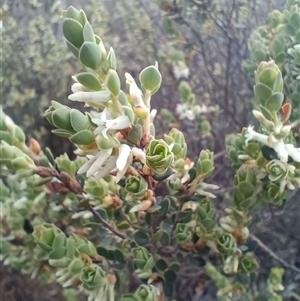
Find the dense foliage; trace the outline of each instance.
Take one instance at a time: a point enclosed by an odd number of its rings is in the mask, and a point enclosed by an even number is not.
[[[64,287],[71,287],[85,293],[90,301],[145,301],[180,300],[176,285],[181,276],[195,269],[207,275],[216,283],[220,300],[281,300],[283,269],[272,269],[264,290],[260,295],[252,291],[259,272],[259,263],[254,253],[258,241],[249,232],[253,212],[267,207],[278,208],[284,205],[288,194],[300,187],[300,149],[297,145],[298,112],[297,107],[298,71],[299,33],[294,25],[300,19],[299,2],[288,1],[287,10],[282,14],[276,12],[269,15],[269,27],[259,28],[253,35],[261,35],[262,42],[257,46],[253,37],[249,41],[251,60],[243,64],[243,70],[254,74],[255,109],[251,112],[259,125],[242,128],[240,134],[226,136],[226,152],[235,173],[230,207],[220,215],[212,201],[219,187],[208,182],[215,169],[214,153],[208,149],[202,150],[194,160],[188,156],[189,143],[185,142],[185,135],[176,127],[164,133],[158,131],[154,124],[157,111],[151,108],[163,81],[157,62],[134,75],[126,72],[124,77],[118,72],[117,55],[112,47],[107,47],[87,18],[85,12],[70,6],[62,15],[62,32],[70,54],[76,58],[81,66],[73,77],[72,92],[68,97],[72,105],[53,101],[44,116],[52,126],[52,133],[69,141],[75,148],[76,159],[71,160],[67,154],[55,157],[50,150],[32,138],[26,144],[26,133],[7,115],[0,111],[1,215],[1,259],[7,264],[48,281],[55,279]],[[197,106],[191,83],[182,77],[186,69],[180,60],[173,66],[179,85],[181,104],[178,110],[180,119],[195,120],[191,116]],[[211,136],[210,114],[199,119],[202,136]],[[29,91],[19,91],[17,82],[14,87],[4,80],[4,87],[15,100]],[[226,116],[238,113],[228,111],[234,107],[226,97],[229,86],[225,75]],[[61,52],[49,37],[47,49],[52,45],[53,55]],[[65,72],[63,63],[57,71],[60,79]],[[56,88],[42,87],[42,91],[56,92]],[[160,6],[165,10],[169,1],[161,1]],[[39,67],[43,57],[33,57]],[[40,70],[31,81],[37,81],[41,75]],[[42,19],[33,26],[43,26]],[[32,103],[38,96],[34,90]],[[171,22],[165,21],[165,26],[171,26]],[[263,33],[272,33],[268,39]],[[64,60],[72,59],[66,54]],[[165,111],[166,116],[170,116],[170,111]],[[285,46],[286,40],[292,43]],[[187,13],[188,9],[179,12]]]

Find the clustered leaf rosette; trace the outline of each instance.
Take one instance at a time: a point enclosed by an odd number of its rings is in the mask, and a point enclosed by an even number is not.
[[[226,137],[226,149],[227,155],[230,161],[231,161],[231,165],[234,169],[238,169],[244,164],[260,167],[257,163],[261,161],[261,148],[258,142],[254,141],[249,141],[247,145],[245,135],[247,133],[247,129],[245,127],[240,134],[231,134]]]
[[[62,137],[66,137],[73,143],[80,146],[85,147],[93,145],[95,142],[95,138],[93,133],[95,126],[91,121],[91,117],[82,113],[76,109],[72,109],[55,101],[52,101],[52,104],[45,113],[45,116],[50,123],[58,129],[53,130],[51,131],[55,134]]]
[[[225,210],[228,216],[220,218],[219,222],[222,229],[234,235],[237,240],[237,244],[242,244],[246,242],[249,236],[249,231],[248,226],[250,225],[252,218],[247,215],[248,211],[240,211],[236,208],[231,208],[233,209],[226,208]]]
[[[147,145],[145,149],[146,159],[146,163],[149,168],[156,174],[161,175],[165,173],[171,165],[174,159],[174,156],[170,149],[169,145],[164,141],[164,140],[161,139],[157,140],[153,140]]]
[[[253,110],[254,117],[260,122],[261,128],[260,132],[256,132],[251,125],[239,135],[234,137],[227,137],[227,147],[228,155],[233,165],[239,168],[234,181],[235,189],[234,196],[234,200],[238,210],[245,211],[252,209],[255,204],[260,199],[275,205],[280,205],[285,197],[285,189],[295,189],[299,184],[297,177],[297,165],[300,160],[300,149],[294,146],[295,141],[292,137],[291,126],[289,122],[292,108],[290,103],[283,104],[283,80],[280,70],[273,60],[269,62],[261,62],[255,74],[255,78],[256,84],[254,88],[254,92],[259,102],[259,110]]]
[[[139,176],[130,176],[126,179],[125,184],[126,200],[129,201],[134,201],[141,200],[145,197],[148,187],[148,185],[146,181],[143,177]]]
[[[204,242],[214,236],[215,234],[214,230],[217,224],[216,217],[216,211],[212,204],[209,200],[201,200],[199,204],[195,211],[196,225],[196,233],[200,239]]]
[[[187,145],[183,133],[174,127],[169,133],[169,134],[164,136],[166,141],[170,148],[174,156],[174,160],[172,164],[173,173],[168,179],[168,185],[171,191],[178,191],[182,185],[190,180],[189,171],[194,167],[194,162],[191,162],[189,158],[186,157],[187,153]]]
[[[24,147],[25,142],[26,138],[24,133],[22,129],[14,123],[14,121],[8,116],[4,113],[1,106],[0,107],[0,141],[3,141],[11,145],[14,145],[18,147]]]
[[[158,288],[153,285],[149,284],[148,285],[144,284],[141,284],[138,288],[135,293],[131,294],[125,294],[118,300],[121,301],[159,301],[160,292]]]
[[[0,144],[0,163],[5,165],[9,170],[15,171],[32,169],[33,171],[35,168],[35,164],[31,157],[27,155],[21,150],[17,147],[9,144],[4,141],[3,140]]]
[[[244,211],[248,211],[252,209],[256,203],[257,199],[257,184],[258,186],[256,175],[253,170],[249,168],[243,167],[238,170],[233,182],[234,186],[234,202],[238,210]]]
[[[131,250],[131,252],[133,256],[133,262],[136,266],[137,268],[136,272],[138,277],[142,279],[149,279],[152,274],[152,270],[155,264],[153,256],[149,252],[145,247],[136,247]]]
[[[82,283],[83,288],[90,293],[89,298],[88,296],[88,301],[107,300],[114,300],[114,286],[109,281],[106,273],[100,266],[96,265],[90,265],[92,266],[85,267],[81,270],[80,279]]]
[[[178,244],[183,245],[190,243],[192,240],[192,238],[193,234],[190,226],[184,223],[177,223],[174,234],[178,243]]]
[[[243,71],[253,77],[253,72],[257,69],[261,61],[273,60],[284,73],[284,81],[287,95],[291,101],[293,108],[291,115],[292,126],[299,124],[300,111],[299,108],[299,75],[300,71],[299,66],[299,49],[300,33],[299,26],[300,4],[297,0],[291,0],[286,3],[286,8],[283,13],[276,10],[268,14],[268,24],[257,28],[249,39],[248,44],[250,52],[250,59],[244,62],[242,66]]]
[[[113,296],[113,284],[109,283],[104,270],[99,266],[94,265],[91,258],[95,258],[98,256],[94,245],[90,241],[85,238],[82,238],[74,234],[67,238],[63,232],[53,224],[43,224],[34,228],[33,237],[35,242],[40,248],[46,252],[50,265],[57,268],[56,276],[59,283],[66,287],[74,285],[80,280],[84,289],[89,292],[89,301],[100,300],[110,295]]]
[[[240,272],[249,274],[253,273],[257,271],[259,267],[259,264],[256,259],[252,256],[248,255],[245,255],[241,257],[239,261],[239,270]]]
[[[149,285],[141,284],[135,293],[134,296],[135,297],[137,301],[158,301],[158,298],[160,294],[160,290],[153,285]]]

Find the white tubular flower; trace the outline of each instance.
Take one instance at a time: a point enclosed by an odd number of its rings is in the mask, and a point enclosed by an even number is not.
[[[274,123],[271,121],[267,120],[261,112],[256,110],[253,110],[252,112],[255,118],[261,123],[268,128],[274,128]]]
[[[102,134],[105,138],[109,138],[107,136],[107,132],[111,131],[116,132],[114,131],[119,131],[127,128],[130,127],[131,123],[128,117],[126,116],[120,116],[114,119],[107,119],[107,110],[105,107],[105,110],[101,113],[97,114],[93,119],[92,117],[92,122],[98,126],[94,132],[94,134],[98,135]]]
[[[143,100],[142,95],[143,95],[141,90],[138,87],[134,79],[129,73],[125,73],[126,81],[129,85],[129,93],[135,106],[145,107],[146,109],[146,106]]]
[[[124,176],[130,165],[132,161],[133,156],[131,150],[129,146],[125,144],[122,144],[119,148],[119,155],[117,160],[116,161],[116,166],[118,170],[116,178],[116,182],[118,183]]]
[[[97,173],[104,163],[110,156],[112,152],[112,149],[108,149],[110,150],[101,150],[97,155],[93,156],[88,155],[87,157],[89,160],[78,170],[78,174],[86,173],[88,177],[93,175]]]
[[[74,93],[81,92],[85,92],[89,91],[86,87],[81,84],[77,82],[78,83],[74,83],[71,87],[71,91]]]
[[[200,195],[206,196],[211,198],[215,198],[217,197],[213,194],[207,191],[204,190],[209,189],[215,190],[220,188],[219,187],[219,186],[211,184],[203,183],[203,182],[196,188],[196,192]]]
[[[156,109],[152,109],[150,113],[150,120],[152,123],[157,113],[157,110]]]
[[[189,68],[188,68],[184,62],[180,62],[176,64],[173,64],[173,72],[176,79],[179,80],[182,78],[189,78],[190,72]]]
[[[136,157],[144,164],[146,164],[146,156],[144,151],[136,147],[133,147],[132,150],[132,154]]]
[[[118,155],[112,155],[112,149],[98,151],[100,152],[94,156],[89,155],[87,156],[89,160],[78,170],[78,174],[86,173],[87,177],[93,176],[97,179],[100,179],[109,174],[110,172],[117,171],[116,180],[117,183],[122,179],[130,165],[132,161],[133,156],[130,147],[124,144],[118,148]]]
[[[274,149],[277,154],[278,158],[283,162],[286,163],[288,162],[288,156],[290,156],[294,161],[299,162],[300,162],[300,148],[296,148],[291,144],[283,144],[285,143],[281,140],[277,140],[273,135],[266,136],[268,135],[261,134],[254,131],[253,126],[249,126],[246,135],[245,134],[246,140],[246,144],[251,140],[255,140],[264,144]]]
[[[111,98],[111,93],[108,91],[104,90],[102,91],[93,91],[89,92],[79,91],[72,94],[68,96],[68,100],[69,99],[73,101],[85,102],[86,104],[91,105],[97,107],[103,105],[103,104],[108,102]]]
[[[296,148],[291,144],[287,144],[286,143],[285,148],[290,156],[291,156],[294,161],[299,162],[300,162],[300,148]]]

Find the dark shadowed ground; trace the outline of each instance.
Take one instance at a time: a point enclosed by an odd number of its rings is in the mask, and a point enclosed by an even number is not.
[[[66,301],[66,298],[62,295],[61,288],[58,284],[47,285],[37,280],[31,280],[27,275],[22,275],[17,271],[5,266],[1,265],[0,268],[0,301]]]

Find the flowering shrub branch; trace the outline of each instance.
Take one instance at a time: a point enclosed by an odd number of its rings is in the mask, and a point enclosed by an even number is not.
[[[205,266],[208,274],[226,284],[232,281],[210,268],[207,254],[216,254],[222,265],[224,274],[232,276],[233,285],[226,285],[226,297],[240,296],[249,286],[257,274],[259,263],[253,254],[256,244],[249,236],[249,226],[251,222],[251,210],[267,203],[278,207],[284,201],[286,191],[300,187],[300,150],[296,145],[289,121],[293,108],[290,103],[284,103],[282,73],[274,61],[261,62],[256,71],[254,92],[259,104],[253,115],[261,124],[256,132],[252,126],[243,129],[242,133],[227,138],[227,153],[233,167],[237,170],[233,182],[234,188],[232,208],[226,208],[226,216],[218,217],[212,201],[219,186],[207,182],[214,171],[214,154],[209,150],[202,150],[194,163],[187,156],[187,145],[183,134],[175,128],[161,139],[156,139],[153,121],[156,112],[151,109],[151,99],[160,87],[162,79],[157,63],[147,67],[139,73],[139,83],[127,72],[123,82],[117,72],[117,59],[113,49],[106,50],[103,40],[95,34],[84,12],[71,6],[63,14],[63,32],[68,48],[81,63],[85,71],[75,75],[69,100],[82,102],[87,109],[83,112],[54,101],[45,113],[45,118],[56,128],[51,132],[70,140],[76,147],[77,158],[72,162],[66,154],[55,159],[48,148],[42,150],[37,141],[32,139],[27,147],[23,130],[1,111],[0,128],[1,134],[0,157],[1,168],[5,177],[1,183],[1,208],[2,238],[1,257],[6,263],[17,266],[33,276],[44,273],[50,278],[54,272],[56,280],[64,287],[74,287],[86,293],[89,301],[151,301],[172,300],[175,296],[174,283],[183,265]],[[117,290],[130,272],[141,280],[137,290],[121,296]],[[159,195],[157,187],[166,182],[169,194]],[[22,240],[21,245],[16,246],[16,240]],[[30,224],[28,228],[24,227],[25,222]]]

